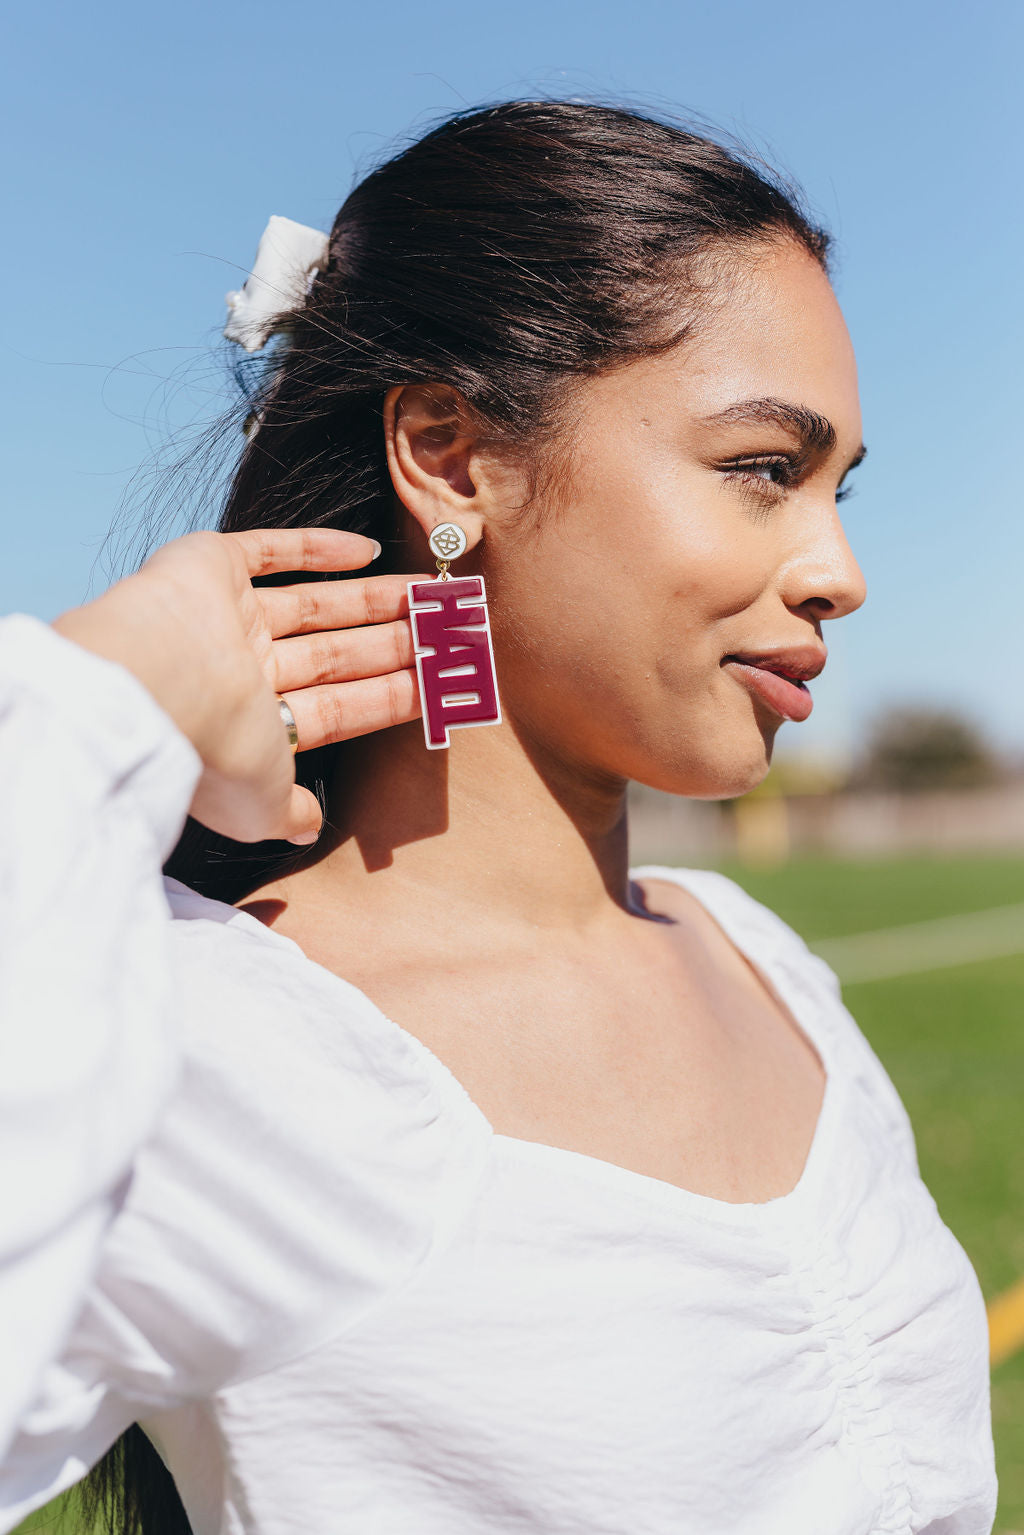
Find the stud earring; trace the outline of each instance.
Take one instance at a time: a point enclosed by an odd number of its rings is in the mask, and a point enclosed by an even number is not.
[[[482,576],[449,577],[449,567],[469,546],[465,531],[455,523],[442,523],[432,531],[427,542],[437,561],[438,579],[407,583],[426,747],[430,749],[448,748],[451,728],[501,723],[484,581]]]

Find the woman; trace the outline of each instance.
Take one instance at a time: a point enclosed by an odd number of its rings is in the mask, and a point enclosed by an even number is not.
[[[806,682],[824,666],[823,623],[858,608],[865,592],[835,506],[863,452],[853,352],[825,270],[826,239],[769,177],[707,140],[612,107],[521,102],[455,117],[369,176],[343,205],[309,294],[278,321],[288,338],[270,357],[219,535],[178,540],[105,598],[56,622],[57,638],[133,670],[198,759],[166,776],[170,814],[192,794],[193,821],[169,863],[170,924],[156,912],[132,942],[161,956],[185,1039],[183,1073],[106,1241],[95,1285],[8,1458],[8,1524],[72,1481],[136,1421],[171,1469],[193,1531],[560,1532],[975,1535],[990,1529],[994,1504],[983,1311],[975,1278],[918,1177],[911,1133],[893,1088],[841,1003],[833,977],[785,925],[718,874],[627,868],[626,782],[709,799],[742,794],[765,775],[778,726],[810,712]],[[450,577],[485,577],[503,721],[426,750],[402,589],[431,577],[430,536],[450,524],[466,547]],[[345,627],[366,614],[367,593],[378,593],[370,700],[395,726],[352,736],[337,690],[354,669]],[[391,585],[294,579],[359,562],[334,526],[376,538]],[[302,754],[293,788],[274,692],[291,708]],[[158,876],[157,849],[130,864],[140,885]],[[281,850],[316,828],[318,784],[327,807],[314,845]]]

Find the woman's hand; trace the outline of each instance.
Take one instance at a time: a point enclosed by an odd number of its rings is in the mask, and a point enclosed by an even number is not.
[[[324,529],[192,533],[158,548],[138,573],[115,584],[103,596],[54,620],[53,627],[66,637],[132,671],[190,739],[205,765],[190,811],[205,826],[237,840],[285,839],[305,844],[314,841],[322,820],[316,797],[295,784],[292,753],[275,694],[283,694],[294,715],[302,751],[417,718],[419,706],[406,595],[407,575],[253,588],[251,578],[275,572],[354,570],[368,564],[378,547],[362,535]]]

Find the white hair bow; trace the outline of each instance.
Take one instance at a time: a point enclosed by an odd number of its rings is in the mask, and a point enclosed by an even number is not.
[[[274,333],[274,319],[281,312],[294,309],[302,303],[312,284],[315,273],[327,264],[330,238],[322,232],[280,216],[271,216],[260,241],[254,265],[242,288],[226,295],[229,317],[223,333],[227,339],[237,342],[249,353],[259,351]]]

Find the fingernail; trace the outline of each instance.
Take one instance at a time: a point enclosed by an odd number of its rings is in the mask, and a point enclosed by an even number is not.
[[[378,541],[373,540],[374,553],[371,557],[371,561],[376,559],[382,554],[382,546]]]
[[[299,846],[306,846],[311,845],[317,841],[321,833],[321,829],[316,830],[287,839],[293,844]]]

